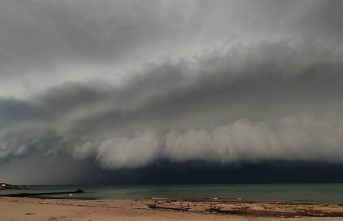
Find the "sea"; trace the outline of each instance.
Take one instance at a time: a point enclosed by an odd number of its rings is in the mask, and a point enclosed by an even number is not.
[[[101,200],[138,199],[136,200],[149,199],[192,200],[199,201],[204,200],[209,201],[241,201],[264,202],[297,203],[328,203],[343,204],[343,183],[335,184],[252,184],[218,185],[151,185],[141,186],[137,185],[129,186],[128,185],[122,186],[113,185],[87,186],[29,186],[29,190],[4,190],[0,191],[0,195],[18,193],[35,193],[58,192],[64,192],[73,191],[78,188],[84,189],[85,193],[75,194],[41,195],[33,197],[44,198],[61,198],[66,199]]]

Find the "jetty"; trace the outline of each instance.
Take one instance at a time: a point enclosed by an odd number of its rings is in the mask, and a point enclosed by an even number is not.
[[[85,192],[81,189],[77,189],[74,191],[58,192],[50,192],[34,193],[23,193],[7,194],[0,194],[0,197],[32,197],[46,195],[50,195],[67,194],[76,194],[83,193]]]

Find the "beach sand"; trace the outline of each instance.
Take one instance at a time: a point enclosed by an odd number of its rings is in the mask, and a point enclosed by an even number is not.
[[[325,221],[335,221],[342,220],[342,217],[309,217],[305,216],[297,217],[302,213],[308,212],[318,216],[323,216],[327,215],[340,216],[343,214],[343,206],[339,205],[300,205],[264,203],[250,203],[232,202],[228,203],[216,202],[196,202],[178,201],[128,200],[74,200],[52,199],[9,198],[4,197],[0,199],[0,221],[19,221],[23,220],[28,221],[94,221],[121,220],[126,221],[130,220],[135,221],[166,220],[175,221],[173,220],[219,221],[223,220],[238,221],[274,221],[278,220]],[[233,214],[226,214],[218,213],[218,211],[237,211]],[[146,205],[153,205],[154,209]],[[185,209],[188,211],[182,211],[178,209]]]

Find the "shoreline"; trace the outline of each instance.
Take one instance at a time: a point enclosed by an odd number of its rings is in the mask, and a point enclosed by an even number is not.
[[[313,219],[338,220],[343,218],[343,205],[335,204],[293,204],[262,202],[227,202],[219,201],[215,202],[211,201],[151,200],[89,200],[67,199],[56,199],[26,198],[0,197],[0,208],[8,208],[0,210],[5,212],[0,215],[0,219],[3,216],[13,220],[23,220],[18,214],[34,213],[35,217],[44,210],[43,215],[52,215],[57,207],[61,207],[61,213],[65,213],[66,218],[69,210],[82,210],[79,215],[86,213],[89,215],[100,216],[104,216],[108,213],[112,214],[113,216],[124,213],[129,216],[136,215],[138,220],[145,220],[141,216],[152,218],[156,217],[157,213],[160,217],[164,214],[169,214],[175,221],[182,213],[182,217],[188,217],[191,221],[193,216],[205,217],[212,216],[217,220],[220,218],[233,218],[233,220],[244,220],[247,218],[259,220],[266,218],[272,220],[289,219],[287,218],[303,220]],[[25,211],[16,213],[15,209],[28,208],[26,212]],[[46,206],[50,208],[45,211]],[[51,214],[46,212],[51,210]]]
[[[343,202],[314,201],[304,200],[285,201],[275,200],[254,200],[230,198],[204,198],[200,199],[182,198],[161,198],[157,197],[139,198],[129,198],[125,199],[121,198],[114,198],[92,197],[77,197],[84,192],[72,191],[64,191],[66,192],[29,193],[24,192],[20,193],[0,194],[0,198],[16,198],[39,199],[71,200],[90,201],[115,201],[120,200],[143,201],[149,202],[152,201],[164,201],[202,203],[229,203],[236,204],[234,203],[261,204],[265,204],[288,205],[323,205],[338,205],[343,207]],[[73,196],[65,196],[61,197],[56,195],[64,195],[67,194],[73,194]],[[46,195],[55,195],[53,196],[44,196]]]

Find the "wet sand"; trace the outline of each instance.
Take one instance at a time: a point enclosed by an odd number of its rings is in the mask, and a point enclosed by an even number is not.
[[[0,221],[17,221],[21,220],[34,221],[95,221],[118,220],[148,221],[149,220],[192,220],[203,221],[208,220],[219,221],[223,220],[238,221],[260,221],[264,220],[268,221],[285,220],[318,221],[337,221],[343,219],[343,206],[332,204],[328,205],[320,204],[304,205],[265,203],[233,202],[206,202],[155,200],[74,200],[52,199],[12,198],[0,197]]]

